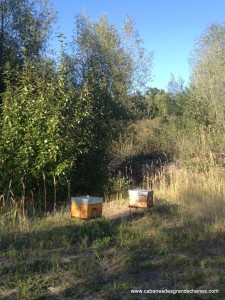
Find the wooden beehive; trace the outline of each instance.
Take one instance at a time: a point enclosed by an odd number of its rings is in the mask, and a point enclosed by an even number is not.
[[[154,192],[151,190],[129,190],[129,207],[140,208],[149,208],[153,206],[153,196]]]
[[[71,197],[71,217],[75,217],[84,219],[88,219],[92,218],[99,217],[102,215],[102,210],[103,198],[99,197],[85,196],[81,196],[79,197]]]

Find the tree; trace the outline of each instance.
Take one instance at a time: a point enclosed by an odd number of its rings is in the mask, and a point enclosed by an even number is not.
[[[146,93],[147,105],[148,116],[151,118],[153,118],[157,116],[165,117],[167,116],[169,112],[168,108],[169,102],[169,94],[164,91],[163,89],[153,88],[149,88]]]
[[[145,95],[143,94],[139,91],[138,91],[130,95],[130,100],[132,104],[132,110],[131,110],[133,118],[136,119],[140,119],[148,117],[147,102]]]
[[[168,105],[168,110],[170,115],[181,116],[183,116],[188,106],[190,99],[189,91],[186,86],[185,88],[184,80],[183,80],[180,75],[176,81],[174,74],[171,74],[171,77],[168,83],[168,94],[169,98]]]
[[[74,55],[68,55],[63,48],[60,60],[56,63],[39,55],[42,47],[22,50],[21,44],[25,41],[16,38],[9,41],[15,41],[17,51],[12,56],[15,60],[5,60],[4,70],[5,90],[2,96],[3,101],[1,107],[2,111],[0,123],[0,171],[1,175],[0,188],[4,191],[9,186],[13,189],[14,195],[20,197],[22,185],[23,196],[28,193],[34,198],[44,199],[40,206],[47,208],[47,194],[52,196],[55,205],[60,186],[64,189],[72,190],[73,194],[92,191],[100,193],[107,176],[109,158],[109,151],[112,141],[116,136],[125,118],[129,117],[129,108],[130,94],[133,89],[132,81],[137,70],[137,62],[133,60],[129,47],[123,43],[123,39],[115,27],[109,24],[106,18],[102,17],[96,22],[91,22],[87,15],[80,15],[77,19],[77,32]],[[132,32],[131,23],[127,24],[125,29],[127,40],[131,37],[135,41]],[[139,53],[139,61],[144,58],[143,49],[139,47],[140,41],[136,40],[136,52]],[[27,3],[25,0],[17,3]],[[20,30],[17,35],[20,39]]]
[[[45,49],[51,30],[52,23],[55,19],[55,14],[50,4],[49,0],[1,0],[0,3],[0,92],[4,91],[4,84],[2,75],[4,72],[6,64],[8,63],[13,67],[23,62],[24,57],[32,59],[37,58]]]
[[[151,70],[152,54],[147,61],[146,59],[145,70],[138,70],[138,64],[145,60],[144,51],[141,43],[134,29],[131,19],[128,18],[125,23],[123,32],[121,34],[114,25],[109,24],[107,17],[101,16],[96,22],[91,21],[87,13],[82,13],[76,17],[76,32],[73,43],[73,56],[66,58],[70,65],[71,73],[68,75],[73,83],[83,96],[84,106],[90,113],[82,129],[89,133],[88,137],[89,143],[86,148],[86,152],[80,154],[77,163],[77,167],[74,171],[74,178],[73,182],[79,183],[79,189],[87,193],[87,187],[92,191],[100,192],[104,181],[107,180],[107,167],[110,159],[109,154],[109,149],[112,141],[116,136],[123,123],[123,120],[131,117],[131,105],[130,93],[141,86],[134,86],[134,81],[135,73],[139,73],[139,78],[143,78],[148,79]]]
[[[193,89],[192,89],[194,97],[200,106],[201,104],[205,115],[207,111],[207,124],[215,125],[220,127],[224,127],[225,101],[225,42],[224,44],[225,36],[225,23],[215,24],[208,26],[205,31],[199,39],[191,57],[192,71],[192,79]]]
[[[128,95],[132,91],[140,89],[150,79],[152,62],[152,53],[146,58],[142,43],[134,27],[133,21],[129,18],[125,21],[123,33],[120,33],[115,26],[110,24],[105,16],[100,16],[97,22],[92,22],[86,12],[77,16],[76,21],[76,34],[74,38],[76,63],[75,66],[75,81],[78,86],[82,86],[85,82],[92,84],[93,80],[98,85],[104,80],[107,88],[111,103],[111,108],[114,112],[114,116],[118,118],[123,117],[121,113],[129,107],[129,99]],[[137,76],[139,78],[139,86],[135,79]],[[145,66],[140,70],[140,65]],[[142,86],[140,86],[141,81]]]
[[[25,186],[26,192],[42,199],[46,209],[46,188],[50,191],[48,197],[54,200],[54,206],[56,203],[56,185],[61,184],[63,188],[67,188],[70,182],[70,172],[76,161],[78,154],[86,152],[89,136],[89,132],[85,131],[82,127],[90,117],[88,108],[83,106],[84,102],[82,96],[68,84],[66,75],[68,71],[66,65],[60,64],[57,70],[53,62],[43,59],[38,61],[24,60],[23,68],[6,69],[6,90],[3,95],[2,118],[0,125],[0,171],[1,175],[0,186],[4,194],[4,189],[11,183],[15,196],[20,196],[21,184]]]

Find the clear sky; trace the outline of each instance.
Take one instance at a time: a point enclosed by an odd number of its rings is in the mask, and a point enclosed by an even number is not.
[[[172,72],[177,80],[180,75],[184,79],[186,84],[189,82],[190,70],[188,59],[194,47],[195,40],[201,35],[206,27],[212,23],[221,22],[225,22],[225,0],[129,0],[53,0],[54,6],[58,13],[58,31],[63,33],[70,40],[75,28],[74,23],[74,17],[85,9],[93,20],[97,20],[98,16],[103,14],[107,16],[110,22],[121,28],[126,15],[130,14],[136,23],[136,27],[144,43],[145,48],[149,51],[155,51],[154,66],[152,71],[153,79],[149,86],[166,89]]]

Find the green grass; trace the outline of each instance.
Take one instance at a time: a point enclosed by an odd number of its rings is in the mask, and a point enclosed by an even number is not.
[[[224,278],[225,260],[225,172],[222,168],[211,167],[203,172],[171,165],[153,175],[146,173],[141,188],[146,189],[150,188],[149,183],[154,187],[154,207],[148,211],[134,209],[130,212],[128,205],[128,199],[117,199],[125,182],[118,179],[114,182],[118,188],[115,195],[116,200],[105,202],[103,206],[103,217],[87,221],[70,218],[70,207],[54,214],[47,214],[41,218],[23,218],[21,213],[17,208],[1,209],[0,222],[0,299],[134,299],[225,299],[225,282]],[[131,289],[209,289],[218,289],[220,294],[176,295],[165,294],[145,295],[135,295],[130,293]],[[126,180],[124,187],[128,188]]]
[[[139,210],[130,212],[128,208],[128,200],[117,200],[104,204],[103,217],[95,220],[86,221],[70,218],[69,208],[54,215],[49,214],[42,218],[37,218],[32,220],[17,218],[11,223],[7,222],[8,215],[4,213],[1,217],[0,241],[0,299],[86,299],[141,299],[223,299],[225,295],[224,271],[225,267],[225,238],[224,221],[221,217],[221,213],[211,200],[211,211],[205,208],[204,213],[188,213],[190,206],[189,197],[181,199],[184,187],[180,180],[188,186],[189,178],[177,175],[173,185],[169,189],[161,177],[161,188],[155,188],[155,206],[149,211]],[[131,294],[130,289],[218,289],[221,293],[213,295],[162,295],[156,294],[150,298]],[[203,204],[210,206],[210,201],[206,199],[202,189],[203,203],[196,189],[196,199],[195,209],[201,209]],[[200,173],[196,185],[192,190],[193,198],[195,187],[199,192],[202,182]]]

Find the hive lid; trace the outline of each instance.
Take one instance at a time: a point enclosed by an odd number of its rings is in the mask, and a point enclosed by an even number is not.
[[[154,194],[154,191],[152,190],[143,190],[136,189],[132,190],[129,190],[129,194],[133,195],[144,196],[149,196]]]
[[[78,197],[71,197],[71,202],[74,202],[80,204],[88,204],[86,205],[95,204],[101,203],[103,202],[103,198],[101,197],[85,196],[80,196]]]

